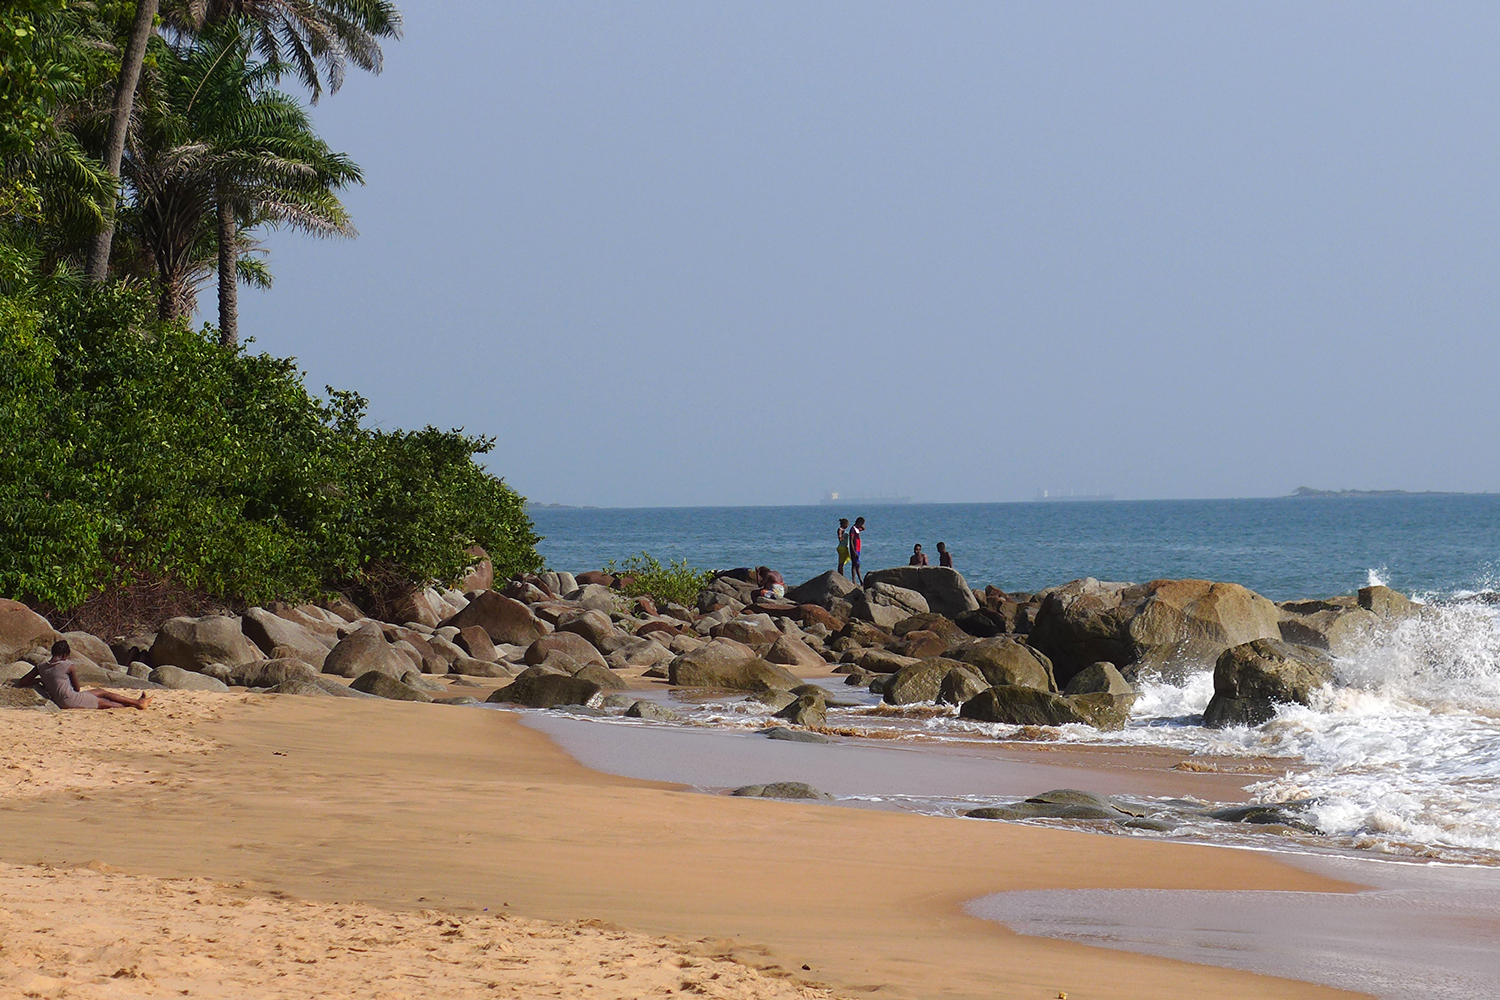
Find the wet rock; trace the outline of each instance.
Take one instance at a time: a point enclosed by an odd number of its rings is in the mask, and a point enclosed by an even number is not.
[[[802,680],[782,666],[752,656],[748,659],[741,658],[738,650],[731,649],[726,652],[714,651],[714,646],[731,641],[717,639],[701,649],[676,657],[669,666],[669,678],[672,684],[679,686],[715,688],[728,690],[757,691],[777,689],[789,690],[801,684]]]
[[[975,667],[989,685],[1016,685],[1044,691],[1057,691],[1051,661],[1038,650],[1013,638],[1001,636],[990,639],[975,640],[951,653],[953,658]]]
[[[1102,661],[1091,665],[1078,673],[1069,681],[1064,693],[1068,695],[1076,695],[1090,693],[1105,693],[1115,695],[1129,695],[1135,693],[1135,689],[1119,672],[1112,663]]]
[[[1312,804],[1312,800],[1296,800],[1277,804],[1258,804],[1213,810],[1206,814],[1211,818],[1227,822],[1282,826],[1314,834],[1322,832],[1305,819],[1305,808]]]
[[[799,782],[776,782],[764,785],[750,785],[734,789],[730,794],[734,796],[802,800],[832,801],[834,797],[805,783]]]
[[[1293,703],[1308,705],[1312,691],[1332,681],[1334,664],[1325,652],[1305,646],[1296,646],[1278,639],[1258,639],[1226,650],[1218,659],[1214,673],[1214,695],[1205,712],[1204,724],[1212,728],[1240,725],[1252,726],[1260,724],[1275,716],[1277,704]]]
[[[432,700],[430,695],[380,670],[371,670],[353,679],[349,687],[353,690],[377,696],[383,699],[426,703]]]
[[[681,716],[670,708],[655,702],[643,700],[637,700],[625,712],[626,716],[661,722],[673,722],[680,721]]]
[[[943,676],[936,701],[946,704],[961,705],[975,696],[990,685],[976,671],[955,669],[949,671]]]
[[[769,690],[750,694],[745,701],[758,703],[766,706],[773,712],[778,712],[797,701],[799,696],[793,694],[788,690]]]
[[[483,704],[478,699],[468,695],[457,695],[434,698],[433,703],[437,704],[459,706],[477,706]]]
[[[1082,724],[1104,729],[1121,729],[1128,719],[1129,703],[1133,696],[1116,696],[1105,694],[1091,694],[1067,696],[1020,686],[1002,685],[983,691],[960,707],[960,717],[979,721],[1012,725],[1054,726]]]
[[[826,737],[803,729],[793,729],[778,726],[757,731],[757,735],[762,735],[772,740],[795,742],[824,744],[833,742]]]
[[[959,661],[940,657],[922,661],[902,669],[892,676],[885,686],[882,693],[885,703],[896,705],[937,702],[944,677],[953,670],[965,670],[977,677],[979,672]]]
[[[1362,588],[1357,592],[1357,600],[1360,607],[1374,613],[1383,619],[1397,620],[1417,614],[1420,607],[1398,592],[1381,584]]]
[[[775,713],[776,717],[788,720],[794,725],[820,729],[826,725],[826,703],[821,694],[805,694]]]
[[[602,696],[602,688],[590,681],[569,676],[546,673],[535,668],[530,668],[517,677],[509,686],[501,688],[492,693],[487,700],[492,703],[511,703],[537,708],[550,708],[562,705],[590,705]]]
[[[1042,818],[1073,819],[1105,819],[1125,822],[1137,817],[1120,808],[1116,802],[1102,795],[1075,789],[1056,789],[1027,799],[1020,803],[988,807],[968,811],[964,815],[975,818],[1016,820]]]
[[[597,685],[602,691],[621,691],[629,689],[629,684],[622,678],[610,669],[593,664],[586,664],[571,676],[577,679],[587,681]]]

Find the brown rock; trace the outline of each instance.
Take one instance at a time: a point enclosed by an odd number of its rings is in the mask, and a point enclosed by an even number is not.
[[[613,586],[616,581],[615,577],[602,571],[588,571],[577,574],[575,578],[580,588],[593,584],[608,588]]]
[[[494,643],[525,645],[550,632],[552,628],[541,620],[524,604],[492,591],[487,591],[476,595],[463,610],[442,622],[442,626],[452,626],[461,629],[476,625],[484,629]]]
[[[323,663],[323,672],[354,679],[373,670],[383,672],[398,680],[412,665],[410,658],[388,642],[379,624],[371,622],[350,633],[328,653]]]
[[[492,562],[482,547],[476,545],[468,548],[465,552],[475,560],[460,583],[458,588],[466,593],[490,590],[494,588],[494,574]]]
[[[608,666],[604,656],[585,636],[569,631],[559,631],[550,635],[541,637],[530,644],[523,655],[523,662],[530,666],[542,663],[555,654],[560,654],[569,658],[580,666],[591,663],[601,667]]]
[[[46,619],[19,602],[0,598],[0,663],[7,663],[17,660],[38,645],[49,645],[57,638],[57,634]]]
[[[207,616],[199,618],[181,617],[173,618],[162,624],[150,651],[151,665],[155,667],[169,665],[200,673],[210,664],[221,664],[233,668],[265,659],[264,654],[243,632],[240,618],[225,616]]]
[[[935,632],[923,630],[916,630],[907,633],[904,641],[894,646],[894,651],[901,655],[921,659],[943,656],[948,650],[949,644]]]
[[[488,662],[492,662],[498,659],[499,655],[489,635],[481,626],[468,626],[460,629],[458,634],[453,640],[456,645],[472,658]]]
[[[772,644],[765,657],[771,663],[807,669],[818,669],[826,667],[826,662],[823,657],[801,640],[789,635],[780,635]]]
[[[954,652],[951,656],[975,667],[991,686],[1016,685],[1047,691],[1057,689],[1051,664],[1047,657],[1028,645],[1009,637],[1000,636],[990,639],[974,640]]]

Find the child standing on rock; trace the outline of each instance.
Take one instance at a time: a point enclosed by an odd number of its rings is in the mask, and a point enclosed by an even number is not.
[[[837,533],[837,572],[843,577],[845,565],[849,562],[850,554],[848,539],[849,522],[847,518],[840,518]]]

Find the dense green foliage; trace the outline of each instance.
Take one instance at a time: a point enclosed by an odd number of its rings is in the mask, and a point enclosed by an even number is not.
[[[358,585],[376,577],[451,580],[464,572],[467,545],[484,545],[500,574],[535,569],[541,564],[521,497],[473,461],[492,442],[450,431],[383,432],[362,426],[364,401],[352,393],[334,393],[327,402],[309,395],[292,362],[221,347],[211,334],[156,320],[149,295],[116,284],[99,291],[59,288],[28,300],[0,297],[0,592],[70,608],[101,588],[145,575],[215,594],[258,600]]]
[[[133,0],[11,0],[0,13],[0,593],[67,610],[108,589],[142,581],[248,602],[352,589],[381,600],[400,587],[461,577],[472,545],[484,546],[500,575],[541,567],[523,499],[475,461],[493,442],[454,431],[385,432],[364,426],[365,400],[351,392],[310,395],[292,361],[244,352],[232,343],[237,281],[269,282],[262,261],[244,258],[258,228],[283,224],[318,233],[353,233],[335,190],[361,179],[354,163],[319,140],[300,102],[273,86],[288,72],[318,92],[323,76],[335,91],[347,63],[378,71],[379,39],[399,36],[400,16],[389,0],[228,0],[162,4],[166,36],[150,33]],[[192,331],[184,320],[199,285],[217,272],[226,346],[212,327]],[[113,110],[127,38],[146,56],[129,118]],[[102,157],[110,123],[128,122],[121,188]],[[105,281],[82,279],[88,249],[115,225]]]
[[[713,578],[712,572],[698,570],[689,566],[686,561],[670,562],[666,567],[648,553],[643,552],[618,566],[612,559],[603,569],[605,573],[626,578],[621,591],[629,596],[650,596],[659,601],[668,601],[690,606],[696,602],[698,594]]]

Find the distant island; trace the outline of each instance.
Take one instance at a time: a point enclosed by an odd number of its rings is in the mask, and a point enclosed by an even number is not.
[[[1424,491],[1416,492],[1400,490],[1323,490],[1302,486],[1294,490],[1290,496],[1297,498],[1359,498],[1405,496],[1444,496],[1475,495],[1456,492],[1434,491]]]
[[[528,500],[526,503],[527,508],[532,509],[547,509],[551,510],[576,509],[590,509],[588,510],[600,509],[598,507],[589,505],[571,505],[555,503],[542,503]]]

